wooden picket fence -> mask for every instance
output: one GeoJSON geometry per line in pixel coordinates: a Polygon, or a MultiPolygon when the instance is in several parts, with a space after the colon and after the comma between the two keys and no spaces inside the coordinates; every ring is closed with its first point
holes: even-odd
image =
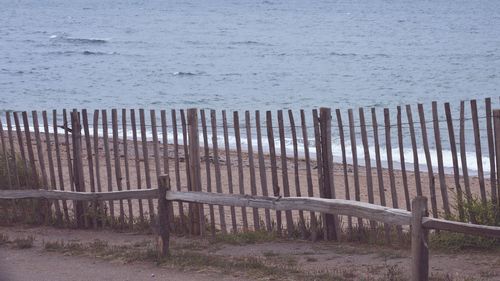
{"type": "MultiPolygon", "coordinates": [[[[176,191],[201,192],[257,196],[341,198],[411,211],[411,199],[417,196],[430,197],[430,213],[435,218],[451,216],[465,217],[461,203],[473,200],[476,195],[485,205],[489,200],[498,207],[500,154],[500,122],[500,111],[493,110],[492,99],[486,98],[482,111],[476,100],[460,102],[459,111],[446,102],[440,111],[437,103],[432,101],[431,118],[426,118],[426,110],[422,104],[417,105],[418,121],[413,120],[413,106],[397,107],[395,111],[383,108],[383,123],[379,123],[376,108],[370,109],[371,122],[367,122],[364,108],[360,108],[356,117],[352,109],[347,110],[348,125],[344,125],[346,112],[336,108],[334,117],[330,109],[312,110],[312,116],[304,110],[298,112],[278,110],[276,116],[270,111],[263,113],[246,111],[241,122],[239,112],[233,112],[231,121],[224,109],[219,116],[215,110],[172,110],[168,115],[166,110],[97,110],[90,112],[84,110],[41,112],[41,123],[38,112],[6,112],[0,127],[2,153],[7,162],[6,174],[8,181],[3,188],[17,190],[25,188],[96,193],[158,188],[157,178],[164,173],[170,174],[176,191]],[[443,146],[450,151],[452,163],[449,171],[445,169],[443,146]],[[489,173],[484,172],[483,156],[488,156],[489,173]],[[425,167],[419,161],[420,151],[424,151],[425,167]],[[341,151],[337,155],[332,143],[338,143],[341,151]],[[477,168],[472,170],[469,166],[473,162],[477,168]],[[408,163],[408,155],[412,156],[412,164],[408,163]],[[400,155],[393,155],[393,150],[398,150],[400,155]],[[475,156],[471,163],[470,152],[475,156]]],[[[211,233],[256,230],[286,232],[289,236],[298,231],[302,237],[337,239],[340,230],[362,227],[367,223],[372,229],[377,227],[376,222],[352,215],[338,216],[303,210],[271,210],[267,208],[252,207],[249,214],[246,207],[185,204],[181,201],[173,204],[171,215],[176,218],[178,230],[197,235],[208,229],[211,233]]],[[[131,199],[112,199],[85,204],[81,201],[52,200],[47,217],[55,217],[56,223],[84,227],[98,227],[106,225],[130,226],[137,222],[147,222],[155,217],[155,203],[149,198],[131,199]]]]}
{"type": "Polygon", "coordinates": [[[430,229],[444,230],[488,237],[500,238],[500,227],[487,226],[443,220],[428,217],[427,198],[419,196],[412,200],[412,211],[400,210],[367,203],[338,199],[328,199],[309,197],[291,197],[285,198],[265,196],[256,196],[228,194],[194,191],[183,192],[171,190],[170,179],[168,175],[159,175],[158,180],[159,185],[158,189],[90,193],[40,190],[0,190],[0,199],[36,199],[88,201],[93,202],[108,200],[157,199],[158,216],[154,227],[156,236],[158,257],[162,258],[169,255],[170,228],[173,201],[186,202],[198,206],[199,203],[220,206],[263,208],[267,210],[291,211],[295,210],[317,212],[334,216],[340,215],[360,217],[390,225],[402,226],[411,225],[411,279],[417,281],[429,280],[429,262],[428,233],[430,229]]]}

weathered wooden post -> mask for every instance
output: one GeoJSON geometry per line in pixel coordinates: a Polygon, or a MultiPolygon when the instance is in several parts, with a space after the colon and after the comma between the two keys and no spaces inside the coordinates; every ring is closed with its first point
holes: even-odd
{"type": "Polygon", "coordinates": [[[500,201],[498,198],[500,195],[500,152],[499,154],[500,148],[500,110],[496,109],[498,110],[493,110],[494,128],[494,138],[495,144],[496,158],[495,156],[497,170],[495,171],[497,172],[496,179],[496,188],[492,185],[491,192],[491,196],[494,204],[495,202],[498,208],[499,206],[500,208],[500,201]]]}
{"type": "Polygon", "coordinates": [[[429,276],[429,261],[428,238],[428,230],[423,227],[422,222],[423,217],[428,216],[427,201],[426,197],[419,196],[412,200],[411,235],[412,271],[412,281],[427,281],[429,276]]]}
{"type": "MultiPolygon", "coordinates": [[[[191,184],[188,191],[201,191],[201,183],[199,145],[198,118],[198,109],[192,108],[187,110],[187,119],[189,142],[189,156],[191,184]]],[[[203,235],[204,225],[203,206],[199,204],[190,203],[190,211],[192,235],[203,235]]]]}
{"type": "Polygon", "coordinates": [[[169,255],[169,245],[170,231],[169,227],[170,223],[169,215],[168,211],[171,204],[166,198],[166,193],[171,190],[170,180],[169,175],[160,175],[158,178],[158,187],[159,193],[157,211],[158,211],[157,222],[157,244],[158,258],[162,258],[169,255]]]}
{"type": "MultiPolygon", "coordinates": [[[[75,189],[76,192],[83,192],[85,191],[83,175],[82,157],[81,153],[82,149],[81,130],[81,126],[79,118],[79,114],[75,109],[71,114],[72,132],[73,154],[73,177],[75,189]]],[[[82,228],[85,226],[84,211],[83,201],[75,201],[75,215],[76,223],[78,228],[82,228]]]]}
{"type": "MultiPolygon", "coordinates": [[[[322,160],[323,189],[323,194],[324,198],[335,199],[335,191],[333,175],[333,159],[332,150],[331,127],[331,123],[332,117],[330,108],[320,108],[320,132],[322,160]]],[[[325,228],[326,240],[338,240],[340,235],[340,228],[339,228],[337,216],[330,214],[325,214],[325,228]]]]}

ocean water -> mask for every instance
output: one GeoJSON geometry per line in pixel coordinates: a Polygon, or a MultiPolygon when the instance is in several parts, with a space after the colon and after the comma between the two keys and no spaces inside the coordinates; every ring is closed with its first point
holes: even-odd
{"type": "Polygon", "coordinates": [[[398,105],[432,101],[452,101],[498,95],[500,83],[500,0],[435,1],[313,1],[268,0],[260,1],[202,1],[184,0],[180,1],[64,0],[0,0],[0,109],[7,110],[78,108],[177,108],[198,107],[228,110],[331,107],[336,108],[355,108],[361,106],[392,107],[398,105]]]}
{"type": "MultiPolygon", "coordinates": [[[[484,116],[484,97],[492,97],[494,107],[499,108],[500,66],[500,0],[440,1],[284,1],[203,1],[43,0],[0,1],[0,112],[12,110],[44,110],[68,108],[106,109],[115,108],[135,108],[162,109],[194,107],[221,110],[243,110],[310,109],[319,107],[346,108],[369,107],[394,109],[398,105],[424,103],[429,110],[431,101],[451,102],[455,119],[459,100],[478,99],[480,115],[484,116]]],[[[334,129],[334,156],[339,157],[338,135],[334,129]]],[[[445,153],[445,164],[451,168],[451,158],[448,149],[445,153]]],[[[467,139],[470,148],[473,144],[469,121],[467,139]]],[[[475,168],[473,151],[469,157],[471,171],[475,168]]],[[[483,156],[487,151],[484,132],[482,136],[483,156]]],[[[419,161],[426,165],[422,151],[419,161]]],[[[411,145],[405,132],[406,146],[411,145]]],[[[443,138],[447,138],[447,131],[441,131],[443,138]]],[[[419,120],[414,107],[414,120],[419,120]]],[[[412,161],[411,152],[406,159],[412,161]]]]}

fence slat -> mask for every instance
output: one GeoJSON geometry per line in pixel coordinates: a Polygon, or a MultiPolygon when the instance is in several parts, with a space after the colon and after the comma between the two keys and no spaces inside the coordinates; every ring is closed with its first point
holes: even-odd
{"type": "MultiPolygon", "coordinates": [[[[271,111],[266,111],[266,121],[268,141],[271,166],[271,175],[272,181],[273,195],[277,197],[280,196],[280,188],[278,182],[277,162],[276,157],[276,152],[274,134],[273,124],[272,119],[272,115],[271,111]]],[[[282,234],[282,218],[281,211],[276,210],[276,222],[278,236],[282,234]]]]}
{"type": "MultiPolygon", "coordinates": [[[[139,113],[141,132],[142,147],[143,157],[145,176],[146,185],[146,189],[152,189],[152,184],[150,167],[149,158],[149,152],[147,138],[146,128],[145,113],[144,109],[139,109],[139,113]]],[[[148,205],[150,221],[152,224],[154,221],[154,215],[155,217],[153,201],[148,199],[148,205]]]]}
{"type": "Polygon", "coordinates": [[[430,154],[428,141],[426,124],[424,111],[423,106],[420,102],[417,106],[419,115],[422,140],[425,157],[426,161],[427,169],[427,175],[429,183],[430,196],[431,202],[432,214],[435,218],[438,216],[437,203],[435,185],[435,181],[431,158],[430,154]]]}
{"type": "Polygon", "coordinates": [[[400,157],[401,175],[402,173],[403,186],[405,198],[406,206],[407,210],[411,211],[411,204],[408,186],[408,182],[406,168],[404,149],[403,135],[402,120],[402,108],[399,106],[397,106],[397,117],[398,137],[398,141],[400,157]]]}
{"type": "MultiPolygon", "coordinates": [[[[62,191],[66,190],[65,189],[65,184],[63,175],[62,160],[60,149],[59,140],[58,126],[57,121],[57,111],[53,109],[53,126],[54,146],[56,154],[56,160],[58,171],[59,185],[59,189],[62,191]]],[[[70,224],[69,212],[66,200],[62,200],[63,209],[65,222],[66,226],[70,224]]]]}
{"type": "MultiPolygon", "coordinates": [[[[25,152],[25,148],[24,148],[22,132],[19,119],[18,112],[14,112],[13,115],[15,124],[18,143],[19,148],[21,157],[21,162],[23,170],[25,173],[29,173],[28,166],[27,162],[28,163],[25,152]]],[[[25,175],[26,179],[26,181],[29,185],[30,181],[29,175],[25,175]]]]}
{"type": "MultiPolygon", "coordinates": [[[[336,109],[336,115],[339,133],[340,143],[341,147],[342,159],[343,174],[344,180],[345,198],[346,200],[350,200],[350,195],[348,175],[347,157],[346,153],[345,138],[343,125],[342,120],[342,115],[340,109],[336,109]]],[[[348,217],[347,221],[348,225],[348,232],[351,238],[352,238],[352,229],[353,231],[352,224],[352,218],[348,217]]]]}
{"type": "Polygon", "coordinates": [[[460,104],[460,153],[461,157],[462,171],[467,202],[470,204],[471,202],[472,197],[470,188],[468,172],[468,168],[466,154],[465,131],[465,105],[464,101],[461,101],[460,104]]]}
{"type": "Polygon", "coordinates": [[[482,158],[482,154],[480,136],[480,132],[478,115],[477,106],[477,100],[470,100],[472,119],[474,134],[475,149],[476,155],[477,169],[479,181],[482,204],[486,204],[487,199],[486,194],[485,182],[484,177],[482,158]]]}
{"type": "MultiPolygon", "coordinates": [[[[284,127],[283,116],[283,111],[279,109],[277,115],[278,119],[279,132],[280,144],[280,154],[282,175],[283,195],[285,197],[290,197],[290,191],[288,175],[287,161],[285,133],[284,127]]],[[[291,237],[294,231],[294,224],[292,215],[292,211],[286,211],[285,214],[288,236],[291,237]]]]}
{"type": "Polygon", "coordinates": [[[432,111],[435,142],[437,158],[438,166],[439,182],[444,211],[446,216],[449,217],[450,213],[450,209],[449,205],[448,194],[446,183],[445,176],[443,161],[442,148],[440,130],[439,123],[439,119],[437,106],[437,102],[433,100],[432,105],[432,111]]]}
{"type": "MultiPolygon", "coordinates": [[[[91,141],[89,127],[88,117],[88,113],[86,109],[82,109],[82,123],[84,132],[85,142],[85,150],[87,154],[88,175],[88,180],[90,184],[90,191],[95,193],[95,181],[93,161],[91,141]]],[[[92,220],[92,226],[97,229],[97,206],[96,202],[91,202],[92,211],[90,215],[92,220]]]]}
{"type": "MultiPolygon", "coordinates": [[[[192,191],[192,183],[191,168],[190,161],[191,161],[189,152],[188,139],[187,126],[185,113],[183,109],[178,112],[180,113],[183,141],[184,158],[187,186],[188,191],[192,191]]],[[[195,229],[193,229],[194,220],[195,218],[193,213],[194,211],[194,205],[189,203],[188,208],[188,230],[190,234],[194,233],[195,229]]]]}
{"type": "MultiPolygon", "coordinates": [[[[364,153],[365,164],[366,178],[367,191],[368,197],[368,202],[372,204],[374,203],[374,198],[373,183],[372,176],[371,159],[369,150],[369,146],[367,136],[366,126],[363,108],[359,108],[359,115],[361,135],[364,153]]],[[[376,227],[376,221],[370,221],[370,226],[373,231],[376,227]]]]}
{"type": "MultiPolygon", "coordinates": [[[[112,109],[112,118],[113,150],[114,162],[115,174],[115,178],[118,190],[119,191],[123,191],[122,174],[121,167],[119,142],[118,127],[118,122],[117,109],[112,109]]],[[[120,224],[123,228],[125,221],[125,214],[123,200],[119,200],[120,216],[120,224]]]]}
{"type": "MultiPolygon", "coordinates": [[[[243,166],[242,153],[241,140],[239,124],[239,116],[237,111],[233,111],[233,120],[235,136],[236,141],[237,155],[238,168],[239,192],[241,195],[245,194],[244,185],[244,175],[243,166]]],[[[243,225],[243,231],[248,231],[248,222],[246,208],[242,207],[241,209],[243,225]]]]}
{"type": "Polygon", "coordinates": [[[62,128],[64,131],[64,137],[66,149],[66,157],[68,168],[67,166],[69,177],[69,183],[70,189],[71,191],[75,191],[74,184],[74,176],[73,174],[74,172],[72,160],[71,153],[70,141],[69,134],[72,129],[69,126],[68,118],[66,109],[63,109],[63,124],[62,128]]]}
{"type": "MultiPolygon", "coordinates": [[[[266,170],[263,148],[261,128],[260,111],[256,110],[255,113],[255,118],[257,138],[258,153],[259,169],[259,173],[261,185],[261,191],[264,196],[268,196],[268,190],[266,170]]],[[[270,213],[269,209],[265,209],[265,218],[266,228],[268,232],[272,232],[272,225],[270,213]]]]}
{"type": "MultiPolygon", "coordinates": [[[[0,118],[0,135],[2,148],[3,158],[5,164],[5,168],[7,172],[8,185],[10,189],[13,189],[14,187],[12,179],[11,166],[11,165],[10,161],[11,157],[7,151],[7,145],[6,147],[4,132],[3,125],[0,118]]],[[[17,206],[16,202],[12,201],[11,203],[12,211],[11,217],[14,218],[17,216],[17,206]]],[[[9,151],[13,154],[15,154],[13,150],[9,151]]],[[[17,176],[17,172],[13,176],[17,176]]],[[[58,225],[59,223],[59,215],[58,218],[58,225]]],[[[14,162],[14,165],[16,165],[16,162],[14,162]]]]}
{"type": "MultiPolygon", "coordinates": [[[[228,125],[227,119],[226,112],[225,110],[222,111],[223,125],[224,140],[226,161],[227,173],[228,189],[230,194],[234,193],[232,174],[232,170],[231,155],[229,140],[228,125]]],[[[235,233],[238,231],[237,227],[235,206],[231,206],[230,208],[232,227],[232,232],[235,233]]]]}
{"type": "MultiPolygon", "coordinates": [[[[122,109],[121,116],[122,114],[122,138],[123,144],[122,142],[123,151],[124,163],[125,177],[125,181],[126,189],[129,190],[131,189],[131,185],[130,181],[131,179],[130,174],[128,144],[128,138],[127,113],[127,109],[122,109]]],[[[129,227],[132,228],[134,223],[134,217],[132,205],[132,199],[127,199],[128,212],[129,220],[129,227]]]]}
{"type": "Polygon", "coordinates": [[[491,198],[493,203],[497,202],[496,174],[496,167],[494,158],[495,158],[494,136],[493,134],[492,117],[491,98],[485,98],[486,112],[486,124],[488,143],[488,151],[490,166],[490,178],[491,198]]]}
{"type": "MultiPolygon", "coordinates": [[[[176,111],[171,109],[172,126],[173,134],[174,156],[174,165],[175,175],[176,187],[177,191],[181,191],[180,165],[179,148],[178,133],[176,111]]],[[[181,231],[184,232],[186,226],[184,210],[183,203],[178,201],[179,215],[180,219],[181,231]]]]}
{"type": "MultiPolygon", "coordinates": [[[[294,159],[294,175],[296,194],[297,197],[301,197],[300,182],[298,154],[298,144],[295,123],[292,110],[288,110],[289,120],[291,130],[292,138],[293,149],[294,159]]],[[[299,212],[299,229],[301,232],[302,238],[305,239],[306,237],[305,221],[303,212],[301,209],[299,212]]]]}
{"type": "MultiPolygon", "coordinates": [[[[95,110],[93,116],[93,137],[94,145],[95,163],[96,189],[97,192],[102,192],[101,178],[100,165],[99,144],[100,140],[99,133],[99,110],[95,110]]],[[[104,225],[106,221],[102,216],[105,215],[105,210],[102,202],[97,202],[98,208],[98,214],[95,215],[99,217],[100,222],[104,225]]]]}
{"type": "MultiPolygon", "coordinates": [[[[83,170],[82,151],[81,130],[81,126],[79,114],[75,108],[71,113],[71,119],[72,148],[73,152],[74,184],[76,192],[86,192],[85,188],[83,170]]],[[[82,202],[74,202],[75,211],[75,215],[77,227],[88,227],[89,222],[88,221],[85,208],[82,202]]]]}
{"type": "MultiPolygon", "coordinates": [[[[496,172],[497,172],[496,178],[497,180],[496,185],[498,190],[495,191],[497,195],[497,199],[500,194],[500,152],[499,154],[500,148],[500,110],[494,110],[493,112],[494,124],[495,146],[495,150],[497,151],[496,156],[496,160],[495,158],[497,168],[496,172]]],[[[498,208],[500,208],[500,201],[499,199],[496,203],[498,208]]]]}
{"type": "Polygon", "coordinates": [[[427,216],[427,199],[424,197],[417,197],[412,202],[412,216],[411,223],[412,227],[411,232],[411,241],[412,263],[411,273],[413,281],[424,281],[428,280],[429,270],[429,260],[428,237],[428,231],[422,225],[422,219],[427,216]]]}
{"type": "MultiPolygon", "coordinates": [[[[216,187],[216,191],[219,193],[223,193],[222,188],[222,184],[220,164],[218,141],[217,124],[216,117],[216,113],[215,109],[210,111],[211,123],[212,142],[213,156],[215,173],[216,187]]],[[[225,213],[224,206],[220,205],[218,206],[219,214],[219,218],[221,230],[222,233],[225,234],[227,233],[227,228],[225,218],[225,213]]]]}
{"type": "Polygon", "coordinates": [[[12,167],[13,174],[14,178],[15,188],[16,186],[19,190],[21,188],[20,179],[19,173],[17,165],[17,159],[15,147],[14,142],[14,136],[12,130],[11,116],[9,111],[7,111],[6,114],[7,134],[9,142],[10,156],[11,159],[13,164],[12,167]]]}
{"type": "Polygon", "coordinates": [[[456,144],[455,135],[452,116],[451,113],[450,104],[445,102],[445,112],[447,124],[449,138],[450,144],[450,148],[452,156],[453,167],[454,177],[455,186],[457,194],[457,204],[459,215],[460,220],[464,220],[464,213],[462,201],[463,199],[463,194],[460,182],[460,177],[458,160],[456,144]]]}
{"type": "MultiPolygon", "coordinates": [[[[254,158],[252,141],[252,137],[250,117],[250,112],[245,110],[245,123],[247,138],[247,149],[249,165],[250,175],[250,179],[251,195],[257,195],[256,178],[254,158]]],[[[252,208],[253,216],[254,230],[260,230],[260,220],[258,210],[257,208],[252,208]]]]}
{"type": "MultiPolygon", "coordinates": [[[[387,206],[386,201],[384,184],[383,177],[381,157],[380,152],[380,148],[378,126],[375,108],[371,108],[372,120],[373,134],[375,150],[376,162],[377,176],[377,180],[379,189],[380,203],[383,206],[387,206]]],[[[390,225],[384,224],[385,236],[386,243],[390,243],[390,225]]]]}
{"type": "Polygon", "coordinates": [[[420,166],[418,158],[418,154],[416,138],[413,119],[412,114],[411,106],[410,105],[406,105],[407,120],[408,120],[410,132],[412,146],[413,156],[414,171],[416,189],[417,193],[417,196],[422,196],[422,190],[420,172],[420,166]]]}
{"type": "MultiPolygon", "coordinates": [[[[350,137],[350,141],[353,165],[354,189],[355,187],[355,201],[361,201],[360,189],[359,176],[359,171],[356,140],[355,124],[353,110],[349,108],[348,113],[349,125],[350,137]]],[[[363,227],[363,219],[358,216],[358,230],[361,231],[363,227]]]]}
{"type": "MultiPolygon", "coordinates": [[[[204,152],[204,156],[203,158],[205,163],[206,173],[206,192],[212,192],[212,184],[210,164],[210,151],[208,143],[208,136],[206,119],[205,110],[200,110],[202,127],[203,138],[204,152]]],[[[209,205],[210,225],[210,229],[212,237],[215,237],[215,233],[216,229],[215,224],[215,214],[213,205],[209,205]]]]}
{"type": "MultiPolygon", "coordinates": [[[[187,112],[187,123],[188,129],[189,151],[188,156],[190,164],[189,167],[191,179],[191,191],[201,191],[201,177],[200,168],[201,170],[200,161],[200,155],[199,151],[200,145],[199,139],[198,124],[198,110],[195,108],[190,108],[187,112]]],[[[200,204],[194,204],[192,207],[193,211],[192,224],[193,235],[198,235],[205,236],[205,225],[204,206],[200,204]]]]}
{"type": "MultiPolygon", "coordinates": [[[[37,111],[32,111],[32,116],[36,147],[41,176],[42,180],[41,187],[44,189],[48,190],[49,183],[48,182],[47,171],[45,166],[44,153],[41,139],[40,134],[38,116],[37,111]]],[[[52,202],[48,201],[44,201],[43,206],[45,214],[45,222],[48,226],[52,217],[52,210],[51,208],[52,202]]]]}
{"type": "Polygon", "coordinates": [[[36,186],[37,187],[39,186],[39,182],[38,175],[36,168],[34,153],[31,135],[31,132],[29,124],[28,115],[26,111],[23,111],[22,114],[24,129],[26,145],[28,155],[29,163],[29,168],[30,172],[29,176],[32,186],[36,186]]]}
{"type": "MultiPolygon", "coordinates": [[[[167,121],[166,110],[162,110],[160,111],[161,119],[162,134],[163,152],[163,173],[167,175],[169,175],[169,179],[170,181],[169,155],[168,138],[167,121]]],[[[173,231],[175,227],[174,220],[174,213],[173,204],[168,204],[168,208],[169,229],[173,231]]]]}
{"type": "MultiPolygon", "coordinates": [[[[108,126],[107,111],[102,109],[101,113],[102,119],[101,117],[103,132],[103,141],[105,156],[106,173],[107,181],[107,188],[109,192],[113,191],[112,174],[111,160],[109,144],[109,137],[108,126]]],[[[114,201],[108,201],[110,213],[109,223],[114,227],[115,222],[114,201]]]]}

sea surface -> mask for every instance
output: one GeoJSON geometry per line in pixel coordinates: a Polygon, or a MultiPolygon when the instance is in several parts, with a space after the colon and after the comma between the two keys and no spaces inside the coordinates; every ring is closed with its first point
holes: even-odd
{"type": "MultiPolygon", "coordinates": [[[[44,110],[68,108],[106,109],[115,108],[176,109],[194,107],[229,111],[242,110],[310,109],[320,107],[343,108],[371,107],[395,109],[397,105],[424,103],[429,110],[431,101],[451,102],[456,116],[460,100],[478,99],[479,112],[484,116],[484,97],[492,97],[494,106],[499,109],[500,67],[500,0],[372,1],[295,1],[291,0],[237,1],[198,1],[46,0],[0,0],[0,112],[15,110],[44,110]]],[[[451,168],[451,156],[445,151],[445,163],[451,168]]],[[[336,157],[340,151],[338,145],[333,148],[336,157]]],[[[472,142],[468,125],[468,143],[472,142]]],[[[406,158],[412,162],[411,153],[406,158]]]]}

